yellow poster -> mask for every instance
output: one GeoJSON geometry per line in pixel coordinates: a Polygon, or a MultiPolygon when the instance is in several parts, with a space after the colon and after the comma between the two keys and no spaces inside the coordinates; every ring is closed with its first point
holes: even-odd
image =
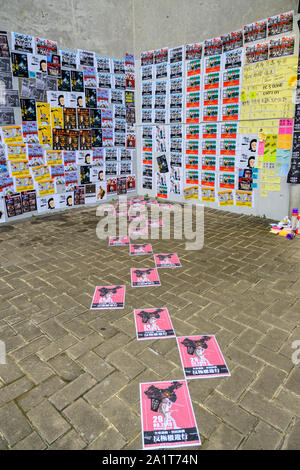
{"type": "Polygon", "coordinates": [[[63,116],[63,109],[60,107],[54,107],[52,108],[51,109],[51,123],[53,130],[54,128],[59,129],[63,129],[64,125],[63,116]]]}
{"type": "Polygon", "coordinates": [[[39,142],[40,144],[49,147],[47,148],[52,147],[52,129],[50,125],[46,125],[48,126],[38,126],[39,142]]]}
{"type": "Polygon", "coordinates": [[[37,120],[38,126],[49,126],[51,125],[50,118],[50,104],[48,103],[38,102],[36,103],[37,115],[37,120]]]}
{"type": "Polygon", "coordinates": [[[15,186],[16,192],[19,192],[33,190],[34,188],[34,184],[33,180],[31,176],[22,176],[24,177],[19,177],[15,178],[15,186]]]}
{"type": "Polygon", "coordinates": [[[184,196],[185,200],[194,199],[198,199],[198,186],[191,186],[193,187],[185,188],[184,191],[184,196]]]}
{"type": "Polygon", "coordinates": [[[11,175],[14,177],[19,177],[30,176],[30,174],[29,165],[27,160],[22,160],[18,161],[12,162],[10,164],[11,175]]]}
{"type": "Polygon", "coordinates": [[[202,187],[201,188],[201,196],[202,202],[215,202],[215,190],[214,188],[202,187]]]}
{"type": "Polygon", "coordinates": [[[225,191],[222,191],[218,192],[219,206],[233,206],[234,204],[234,200],[233,191],[229,190],[225,191]]]}
{"type": "Polygon", "coordinates": [[[62,165],[63,163],[62,151],[52,150],[46,150],[46,153],[45,151],[47,165],[51,165],[49,166],[56,165],[62,165]]]}
{"type": "Polygon", "coordinates": [[[26,147],[26,145],[22,143],[12,143],[7,145],[7,157],[8,161],[23,161],[27,160],[26,147]]]}
{"type": "Polygon", "coordinates": [[[23,137],[21,127],[20,125],[16,125],[14,126],[5,126],[1,128],[2,130],[2,135],[3,139],[6,144],[15,143],[22,143],[23,141],[23,137]]]}
{"type": "Polygon", "coordinates": [[[249,191],[236,191],[236,206],[251,207],[253,207],[253,193],[249,191]]]}
{"type": "Polygon", "coordinates": [[[38,183],[38,190],[39,196],[44,196],[52,194],[56,193],[55,192],[55,186],[54,181],[50,179],[50,180],[45,181],[41,182],[38,183]]]}

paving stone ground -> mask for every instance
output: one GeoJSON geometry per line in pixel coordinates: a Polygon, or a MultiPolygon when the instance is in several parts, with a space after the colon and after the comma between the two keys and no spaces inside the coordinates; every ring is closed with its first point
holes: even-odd
{"type": "Polygon", "coordinates": [[[134,308],[168,307],[177,335],[215,334],[231,372],[231,378],[189,381],[189,388],[203,444],[201,449],[300,449],[300,366],[292,363],[292,343],[300,338],[300,240],[289,241],[268,233],[268,220],[205,209],[205,245],[201,251],[186,251],[183,240],[152,240],[154,252],[177,252],[182,264],[182,269],[160,270],[161,287],[143,289],[130,287],[130,267],[154,267],[153,256],[130,257],[127,247],[108,247],[107,242],[98,240],[95,231],[98,220],[95,208],[85,208],[65,213],[36,218],[0,227],[1,266],[0,271],[0,339],[6,341],[8,365],[0,365],[0,449],[141,449],[139,382],[183,379],[183,374],[175,339],[140,342],[136,340],[133,313],[134,308]],[[95,285],[126,284],[126,305],[124,310],[90,311],[90,305],[95,285]]]}

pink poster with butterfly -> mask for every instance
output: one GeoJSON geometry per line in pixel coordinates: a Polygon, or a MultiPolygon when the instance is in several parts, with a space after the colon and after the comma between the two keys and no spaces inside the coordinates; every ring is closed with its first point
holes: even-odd
{"type": "Polygon", "coordinates": [[[186,379],[212,378],[230,376],[230,373],[227,366],[216,339],[214,335],[206,335],[202,336],[189,336],[177,337],[177,341],[181,359],[186,379]]]}
{"type": "Polygon", "coordinates": [[[141,340],[165,338],[171,338],[175,337],[175,333],[172,324],[169,313],[167,308],[153,308],[151,309],[142,309],[134,310],[135,321],[136,327],[137,336],[137,340],[141,340]]]}
{"type": "Polygon", "coordinates": [[[109,246],[129,246],[130,242],[129,236],[124,236],[126,237],[119,236],[121,237],[110,237],[109,240],[109,246]]]}
{"type": "Polygon", "coordinates": [[[141,413],[142,429],[143,449],[155,449],[172,447],[197,446],[201,446],[201,441],[197,425],[189,392],[186,381],[180,380],[176,381],[144,383],[140,383],[140,393],[141,413]]]}
{"type": "Polygon", "coordinates": [[[123,309],[125,305],[125,293],[126,287],[123,285],[117,285],[113,286],[96,286],[91,306],[91,309],[123,309]]]}
{"type": "Polygon", "coordinates": [[[153,268],[132,268],[131,271],[131,283],[132,287],[140,287],[161,286],[160,281],[157,269],[153,268]]]}
{"type": "Polygon", "coordinates": [[[152,245],[148,243],[144,243],[146,244],[130,244],[130,255],[144,255],[153,254],[152,245]]]}
{"type": "Polygon", "coordinates": [[[159,268],[172,268],[181,267],[181,264],[177,254],[176,253],[170,254],[171,253],[167,254],[156,254],[154,255],[156,267],[159,268]]]}

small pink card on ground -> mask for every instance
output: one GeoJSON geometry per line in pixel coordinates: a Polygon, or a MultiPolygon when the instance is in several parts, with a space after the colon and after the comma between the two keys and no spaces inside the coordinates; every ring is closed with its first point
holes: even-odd
{"type": "Polygon", "coordinates": [[[175,337],[174,329],[173,328],[169,313],[167,308],[159,308],[155,309],[144,309],[134,310],[135,322],[136,326],[137,338],[139,340],[155,339],[164,338],[171,338],[175,337]]]}
{"type": "Polygon", "coordinates": [[[172,268],[181,267],[181,264],[177,254],[173,253],[174,254],[156,254],[154,255],[156,267],[159,268],[172,268]]]}
{"type": "Polygon", "coordinates": [[[177,381],[140,383],[140,393],[141,413],[142,429],[143,449],[157,449],[162,448],[192,446],[201,445],[201,441],[188,388],[186,381],[179,380],[177,381]]]}
{"type": "Polygon", "coordinates": [[[130,244],[130,255],[142,255],[153,254],[152,245],[148,243],[144,243],[146,244],[130,244]]]}
{"type": "Polygon", "coordinates": [[[126,237],[110,237],[109,242],[109,246],[129,246],[130,242],[129,236],[124,236],[126,237]]]}
{"type": "Polygon", "coordinates": [[[206,335],[202,336],[189,336],[177,337],[177,341],[181,359],[186,379],[211,378],[230,376],[230,373],[215,337],[212,335],[206,335]]]}
{"type": "Polygon", "coordinates": [[[123,284],[118,286],[96,286],[91,306],[91,309],[123,309],[125,305],[125,292],[126,288],[123,284]]]}
{"type": "Polygon", "coordinates": [[[153,268],[147,268],[143,269],[139,268],[135,269],[136,268],[132,268],[131,271],[131,283],[132,287],[140,287],[161,286],[160,281],[157,269],[153,268]]]}

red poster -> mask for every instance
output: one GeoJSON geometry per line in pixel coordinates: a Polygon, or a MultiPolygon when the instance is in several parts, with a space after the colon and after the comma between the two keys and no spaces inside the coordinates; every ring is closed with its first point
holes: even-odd
{"type": "Polygon", "coordinates": [[[217,377],[230,376],[230,373],[215,337],[212,335],[202,336],[178,337],[177,340],[181,359],[186,379],[192,379],[212,377],[217,377]]]}
{"type": "Polygon", "coordinates": [[[140,384],[140,395],[143,445],[143,449],[153,449],[173,447],[179,447],[201,445],[201,442],[187,385],[185,381],[176,381],[145,383],[140,384]]]}
{"type": "Polygon", "coordinates": [[[147,243],[143,244],[131,244],[130,247],[130,255],[138,255],[153,254],[152,245],[147,243]]]}
{"type": "Polygon", "coordinates": [[[125,291],[126,287],[123,285],[119,286],[96,286],[91,306],[91,309],[123,309],[125,305],[125,291]]]}
{"type": "Polygon", "coordinates": [[[131,271],[131,283],[132,287],[140,287],[159,286],[161,285],[157,269],[151,268],[147,268],[143,269],[139,268],[138,269],[132,268],[131,271]]]}
{"type": "Polygon", "coordinates": [[[181,267],[181,264],[177,254],[173,253],[175,254],[156,254],[154,255],[156,267],[159,268],[172,268],[181,267]]]}
{"type": "Polygon", "coordinates": [[[167,308],[161,308],[155,309],[144,309],[134,310],[136,330],[137,334],[137,340],[142,340],[164,338],[171,338],[175,337],[175,333],[172,325],[168,310],[167,308]]]}

